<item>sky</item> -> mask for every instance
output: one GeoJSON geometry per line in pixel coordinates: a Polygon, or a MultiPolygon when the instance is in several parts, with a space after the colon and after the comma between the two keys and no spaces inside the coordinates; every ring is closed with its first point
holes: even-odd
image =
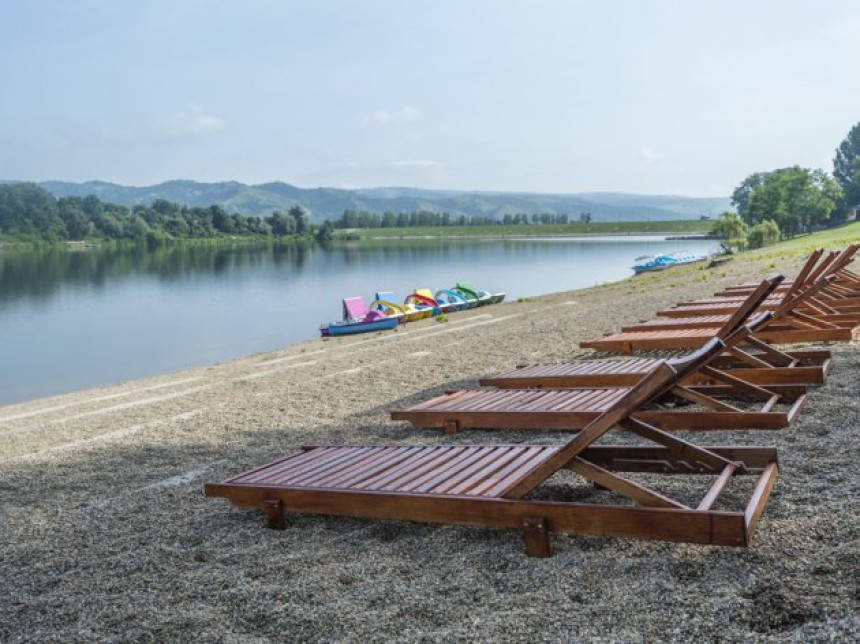
{"type": "Polygon", "coordinates": [[[242,0],[4,0],[0,30],[0,180],[101,180],[139,187],[173,179],[254,183],[281,181],[306,188],[400,186],[440,189],[568,193],[604,191],[724,197],[750,173],[794,165],[832,170],[833,151],[860,117],[860,4],[855,0],[703,0],[694,2],[645,0],[408,0],[242,0]]]}

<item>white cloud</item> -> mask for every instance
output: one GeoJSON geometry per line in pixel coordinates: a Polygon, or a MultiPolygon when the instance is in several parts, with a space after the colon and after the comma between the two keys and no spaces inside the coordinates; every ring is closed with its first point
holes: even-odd
{"type": "Polygon", "coordinates": [[[435,161],[424,159],[415,159],[411,160],[403,160],[394,162],[394,167],[409,168],[411,167],[416,168],[437,168],[442,167],[442,164],[435,161]]]}
{"type": "Polygon", "coordinates": [[[647,163],[652,164],[656,163],[664,158],[664,156],[657,153],[651,148],[648,146],[643,146],[640,151],[640,155],[647,163]]]}
{"type": "Polygon", "coordinates": [[[216,116],[205,114],[199,105],[192,103],[184,109],[169,115],[162,119],[161,124],[163,129],[170,134],[179,135],[208,133],[223,130],[227,125],[225,120],[216,116]]]}
{"type": "Polygon", "coordinates": [[[418,119],[420,115],[419,111],[415,107],[407,106],[401,109],[393,111],[385,110],[377,111],[373,116],[373,120],[376,124],[384,126],[393,123],[414,121],[418,119]]]}

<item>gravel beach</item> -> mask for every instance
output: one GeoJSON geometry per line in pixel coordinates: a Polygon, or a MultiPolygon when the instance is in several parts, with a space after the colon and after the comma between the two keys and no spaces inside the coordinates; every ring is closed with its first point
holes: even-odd
{"type": "MultiPolygon", "coordinates": [[[[202,496],[203,482],[220,480],[276,458],[298,445],[563,442],[567,436],[557,433],[465,431],[453,437],[389,420],[388,412],[448,390],[477,384],[477,379],[525,363],[589,356],[577,343],[652,315],[682,299],[709,295],[724,285],[758,279],[779,269],[792,277],[804,255],[757,254],[707,271],[695,266],[579,291],[566,292],[454,314],[445,324],[428,319],[385,334],[312,341],[222,364],[0,408],[0,642],[49,641],[345,641],[691,641],[859,641],[860,511],[858,452],[860,345],[833,344],[834,365],[825,387],[813,390],[797,422],[787,430],[679,434],[701,444],[777,445],[782,470],[749,549],[736,549],[555,534],[551,559],[527,558],[519,532],[335,517],[299,516],[286,531],[265,530],[263,514],[202,496]]],[[[599,492],[570,475],[549,487],[552,497],[585,499],[599,492]]],[[[672,484],[701,496],[702,482],[687,476],[672,484]]]]}

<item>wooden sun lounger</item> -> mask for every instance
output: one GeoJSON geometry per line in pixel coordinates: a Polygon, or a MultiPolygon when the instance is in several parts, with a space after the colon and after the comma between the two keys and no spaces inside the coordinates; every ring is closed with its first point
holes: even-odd
{"type": "MultiPolygon", "coordinates": [[[[651,358],[626,358],[605,360],[582,360],[552,364],[519,365],[513,370],[479,380],[481,385],[511,389],[634,386],[659,360],[651,358]]],[[[821,351],[779,352],[786,358],[775,364],[770,355],[756,352],[744,352],[742,359],[730,354],[725,354],[714,359],[710,366],[723,373],[753,384],[766,386],[775,385],[819,386],[823,384],[831,366],[831,352],[821,351]]],[[[684,380],[683,384],[692,385],[714,382],[705,374],[697,373],[684,380]]]]}
{"type": "MultiPolygon", "coordinates": [[[[824,249],[818,249],[812,253],[793,281],[785,281],[776,291],[793,290],[828,274],[836,275],[835,285],[855,290],[860,288],[860,277],[847,268],[860,248],[860,244],[855,243],[848,246],[840,253],[834,252],[824,255],[824,249]]],[[[716,295],[743,295],[756,287],[757,283],[748,283],[728,287],[716,295]]]]}
{"type": "MultiPolygon", "coordinates": [[[[762,310],[777,310],[795,295],[814,284],[823,282],[822,286],[815,295],[803,304],[810,314],[822,317],[826,321],[837,321],[826,317],[852,316],[860,319],[860,291],[840,282],[840,277],[844,277],[844,267],[853,260],[853,256],[857,249],[857,245],[852,245],[841,253],[833,251],[815,268],[815,261],[821,251],[817,251],[809,258],[799,274],[797,279],[786,287],[777,288],[771,298],[761,304],[762,310]]],[[[717,297],[681,302],[669,309],[658,311],[658,315],[666,317],[680,317],[689,318],[701,316],[712,316],[732,312],[735,307],[741,303],[750,291],[746,287],[740,292],[728,292],[718,293],[717,297]]]]}
{"type": "MultiPolygon", "coordinates": [[[[748,337],[746,349],[735,345],[730,352],[714,358],[708,368],[756,385],[788,385],[815,386],[823,384],[831,362],[830,351],[807,351],[786,353],[748,337]]],[[[556,364],[520,365],[512,371],[480,380],[480,385],[504,388],[523,389],[535,387],[552,388],[632,386],[658,361],[641,358],[617,360],[585,360],[556,364]]],[[[736,314],[695,319],[703,321],[702,328],[715,328],[711,335],[723,337],[735,330],[743,315],[753,309],[758,298],[766,299],[770,290],[781,286],[776,276],[759,284],[755,291],[749,293],[745,309],[740,309],[736,314]]],[[[684,384],[715,384],[713,376],[698,372],[684,379],[684,384]]]]}
{"type": "MultiPolygon", "coordinates": [[[[816,295],[830,284],[835,277],[831,276],[820,279],[808,286],[784,298],[780,306],[775,309],[768,331],[787,330],[792,328],[809,329],[851,328],[860,324],[860,314],[833,314],[816,311],[816,295]]],[[[720,315],[705,315],[689,317],[663,317],[622,327],[622,332],[629,332],[709,328],[720,328],[726,324],[732,322],[733,316],[726,314],[720,315]]]]}
{"type": "MultiPolygon", "coordinates": [[[[747,342],[756,341],[775,343],[792,343],[834,341],[851,341],[856,337],[857,324],[853,322],[827,322],[804,312],[817,292],[832,280],[832,276],[820,280],[789,298],[774,312],[772,317],[756,326],[754,338],[750,338],[747,342]]],[[[711,326],[697,327],[691,317],[677,326],[658,322],[641,324],[634,330],[629,330],[580,343],[580,347],[602,351],[628,354],[636,350],[669,349],[687,349],[701,347],[715,334],[711,326]]],[[[730,324],[738,310],[735,306],[732,317],[725,324],[730,324]]]]}
{"type": "Polygon", "coordinates": [[[735,546],[747,546],[778,474],[776,449],[761,447],[698,447],[631,417],[639,407],[675,384],[677,373],[667,363],[660,363],[633,388],[628,390],[574,438],[561,446],[531,445],[494,445],[303,447],[274,462],[219,483],[206,483],[205,495],[226,498],[236,505],[264,509],[270,528],[285,528],[285,513],[310,513],[521,529],[528,556],[550,556],[549,532],[561,532],[735,546]],[[543,501],[527,498],[554,474],[566,468],[622,498],[629,505],[543,501]],[[625,472],[710,475],[713,480],[698,505],[684,503],[621,476],[625,472]],[[748,504],[740,511],[713,510],[715,500],[738,475],[758,476],[748,504]],[[618,424],[651,443],[642,447],[596,446],[592,445],[618,424]]]}
{"type": "MultiPolygon", "coordinates": [[[[680,358],[669,362],[680,365],[676,370],[678,380],[661,395],[639,409],[632,417],[664,429],[702,431],[724,429],[782,429],[790,425],[803,406],[807,395],[805,387],[786,385],[758,386],[708,367],[715,358],[747,337],[750,329],[743,327],[725,341],[711,336],[707,351],[695,352],[696,359],[680,358]],[[703,372],[712,379],[708,384],[681,384],[695,372],[703,372]],[[742,401],[758,404],[758,408],[737,406],[742,401]]],[[[615,386],[607,387],[504,389],[465,390],[447,393],[406,409],[391,412],[391,419],[408,421],[419,427],[439,427],[449,435],[466,428],[501,429],[525,429],[575,431],[586,426],[625,395],[629,388],[615,386]]]]}

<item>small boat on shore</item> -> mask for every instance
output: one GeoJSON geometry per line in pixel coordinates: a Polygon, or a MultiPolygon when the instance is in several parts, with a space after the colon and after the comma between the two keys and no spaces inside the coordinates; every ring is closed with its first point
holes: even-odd
{"type": "Polygon", "coordinates": [[[661,271],[673,267],[706,260],[708,256],[694,254],[687,251],[681,251],[670,254],[646,255],[635,258],[636,264],[630,268],[636,273],[661,271]]]}
{"type": "Polygon", "coordinates": [[[505,291],[494,294],[487,291],[478,291],[471,283],[465,282],[458,282],[452,290],[464,296],[469,301],[474,301],[476,306],[483,306],[502,302],[506,295],[505,291]]]}
{"type": "Polygon", "coordinates": [[[320,326],[320,332],[323,337],[339,336],[394,329],[400,322],[402,315],[388,315],[382,311],[376,310],[368,310],[363,299],[359,296],[343,299],[344,320],[320,326]]]}
{"type": "Polygon", "coordinates": [[[358,296],[343,299],[343,320],[320,325],[320,333],[324,337],[345,335],[393,329],[399,324],[415,321],[452,312],[501,302],[505,297],[505,292],[493,293],[477,290],[469,282],[458,282],[453,288],[438,291],[434,297],[430,289],[416,289],[406,297],[403,304],[398,304],[392,291],[378,291],[373,302],[367,307],[362,297],[358,296]]]}

